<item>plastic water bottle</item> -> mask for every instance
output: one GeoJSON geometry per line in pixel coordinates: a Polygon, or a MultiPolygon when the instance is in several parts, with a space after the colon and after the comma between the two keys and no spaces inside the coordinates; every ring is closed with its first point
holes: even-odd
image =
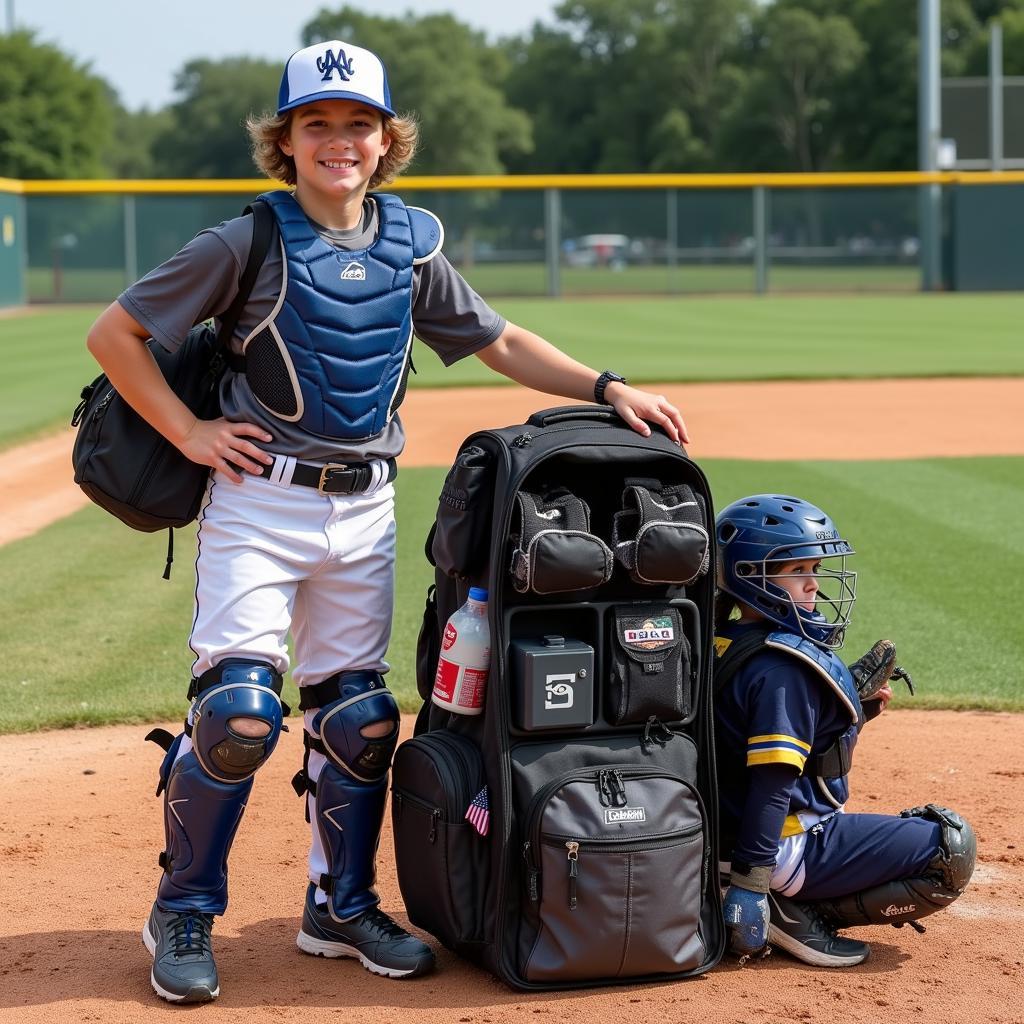
{"type": "Polygon", "coordinates": [[[453,613],[445,627],[432,695],[433,703],[452,712],[467,715],[479,715],[483,710],[490,657],[490,638],[487,611],[488,590],[473,586],[465,604],[453,613]]]}

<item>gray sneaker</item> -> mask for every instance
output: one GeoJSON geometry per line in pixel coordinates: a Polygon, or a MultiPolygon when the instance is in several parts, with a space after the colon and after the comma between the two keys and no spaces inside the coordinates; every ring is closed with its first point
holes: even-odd
{"type": "Polygon", "coordinates": [[[151,985],[158,996],[171,1002],[198,1003],[211,1001],[219,995],[219,982],[211,944],[212,916],[195,911],[182,912],[166,911],[154,903],[143,929],[142,936],[145,946],[153,957],[151,985]]]}
{"type": "Polygon", "coordinates": [[[838,936],[836,926],[815,902],[797,902],[772,891],[768,893],[770,914],[769,942],[800,961],[818,967],[848,967],[860,964],[868,958],[870,951],[868,944],[838,936]]]}
{"type": "Polygon", "coordinates": [[[297,937],[297,947],[305,953],[331,958],[350,957],[358,959],[364,967],[372,973],[393,978],[410,978],[429,972],[434,966],[435,959],[431,948],[413,936],[377,907],[373,907],[351,920],[341,923],[332,920],[326,905],[318,906],[315,901],[316,886],[309,884],[301,928],[297,937]]]}

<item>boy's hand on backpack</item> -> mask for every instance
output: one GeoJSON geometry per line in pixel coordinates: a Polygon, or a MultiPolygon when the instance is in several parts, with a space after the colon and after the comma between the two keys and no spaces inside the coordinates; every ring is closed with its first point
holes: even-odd
{"type": "Polygon", "coordinates": [[[247,438],[251,437],[267,443],[273,439],[265,430],[252,424],[230,422],[223,418],[204,420],[197,418],[183,438],[174,443],[190,460],[222,472],[233,482],[239,485],[242,481],[241,471],[261,475],[263,467],[273,463],[273,457],[264,452],[247,438]]]}
{"type": "Polygon", "coordinates": [[[670,439],[677,443],[689,443],[690,439],[680,411],[663,396],[632,387],[622,382],[613,381],[606,387],[605,400],[613,406],[620,417],[636,432],[646,437],[651,435],[650,422],[661,427],[670,439]]]}

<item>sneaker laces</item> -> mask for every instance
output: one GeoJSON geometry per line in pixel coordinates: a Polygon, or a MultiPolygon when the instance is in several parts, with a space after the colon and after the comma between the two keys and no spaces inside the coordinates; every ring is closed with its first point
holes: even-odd
{"type": "Polygon", "coordinates": [[[174,956],[180,958],[186,956],[212,956],[211,936],[212,916],[195,911],[187,911],[175,915],[170,925],[174,956]]]}
{"type": "Polygon", "coordinates": [[[802,908],[817,926],[831,938],[837,938],[839,927],[827,913],[823,909],[820,904],[810,902],[801,904],[802,908]]]}
{"type": "Polygon", "coordinates": [[[377,907],[372,907],[363,913],[361,920],[380,934],[381,939],[390,940],[395,940],[408,937],[409,933],[388,915],[377,907]]]}

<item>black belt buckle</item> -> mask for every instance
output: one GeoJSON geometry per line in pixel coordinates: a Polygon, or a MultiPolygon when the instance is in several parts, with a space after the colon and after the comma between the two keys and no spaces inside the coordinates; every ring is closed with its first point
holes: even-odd
{"type": "Polygon", "coordinates": [[[350,467],[344,464],[326,464],[321,469],[317,488],[320,493],[327,494],[341,494],[352,493],[357,490],[359,475],[358,467],[350,467]]]}

